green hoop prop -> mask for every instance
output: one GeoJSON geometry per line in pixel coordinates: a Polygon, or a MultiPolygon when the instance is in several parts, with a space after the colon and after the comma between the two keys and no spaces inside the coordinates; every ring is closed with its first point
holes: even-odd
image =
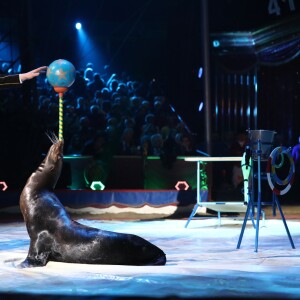
{"type": "Polygon", "coordinates": [[[276,147],[271,153],[268,160],[267,167],[267,177],[269,185],[273,193],[277,195],[282,195],[287,193],[290,189],[294,181],[295,167],[292,155],[290,150],[285,147],[276,147]],[[277,176],[276,169],[280,169],[283,165],[285,161],[285,156],[287,156],[289,164],[289,172],[285,179],[281,179],[277,176]],[[276,164],[277,158],[280,158],[280,162],[276,164]],[[282,186],[284,188],[279,190],[278,186],[282,186]]]}

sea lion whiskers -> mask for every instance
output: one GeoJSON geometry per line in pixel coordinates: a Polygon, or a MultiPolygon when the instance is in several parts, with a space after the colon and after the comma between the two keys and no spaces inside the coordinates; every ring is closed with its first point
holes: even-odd
{"type": "Polygon", "coordinates": [[[50,132],[45,132],[45,133],[51,142],[54,144],[54,139],[53,141],[52,134],[54,133],[50,132]]]}
{"type": "Polygon", "coordinates": [[[49,138],[52,143],[53,144],[57,144],[55,143],[59,142],[59,138],[56,136],[54,132],[46,132],[47,137],[49,138]]]}

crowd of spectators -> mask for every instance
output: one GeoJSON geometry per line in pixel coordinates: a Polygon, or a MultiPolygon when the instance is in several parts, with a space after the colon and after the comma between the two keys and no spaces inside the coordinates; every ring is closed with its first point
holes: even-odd
{"type": "MultiPolygon", "coordinates": [[[[154,80],[147,82],[133,79],[124,72],[120,74],[113,73],[109,75],[109,67],[101,73],[94,69],[93,63],[88,63],[85,68],[76,71],[76,78],[74,83],[63,96],[64,104],[63,135],[65,144],[64,155],[91,155],[98,159],[105,159],[113,155],[131,155],[160,156],[167,161],[178,156],[196,155],[193,135],[187,130],[185,125],[174,111],[170,109],[166,94],[161,84],[154,80]]],[[[30,102],[31,110],[36,111],[33,122],[39,127],[41,131],[58,133],[58,95],[47,81],[46,76],[40,76],[37,81],[35,93],[38,100],[30,102]]],[[[6,90],[6,97],[2,96],[0,110],[7,111],[14,110],[13,106],[22,106],[21,92],[6,90]]],[[[41,147],[46,152],[46,145],[41,147]]]]}

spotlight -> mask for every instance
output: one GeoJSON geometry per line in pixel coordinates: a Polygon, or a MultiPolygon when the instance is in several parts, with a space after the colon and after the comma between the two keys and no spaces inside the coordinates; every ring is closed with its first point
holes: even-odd
{"type": "Polygon", "coordinates": [[[201,66],[198,71],[198,78],[201,78],[203,74],[203,69],[201,66]]]}
{"type": "Polygon", "coordinates": [[[215,48],[220,46],[220,44],[219,40],[214,40],[213,43],[213,47],[215,47],[215,48]]]}
{"type": "Polygon", "coordinates": [[[202,101],[201,101],[198,108],[198,111],[201,112],[203,108],[204,104],[202,101]]]}
{"type": "Polygon", "coordinates": [[[82,28],[82,24],[79,22],[77,22],[75,26],[76,29],[79,30],[82,28]]]}

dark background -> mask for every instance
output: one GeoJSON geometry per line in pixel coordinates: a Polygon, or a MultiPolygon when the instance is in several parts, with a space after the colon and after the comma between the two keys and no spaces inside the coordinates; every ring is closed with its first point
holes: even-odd
{"type": "MultiPolygon", "coordinates": [[[[104,66],[109,65],[108,72],[126,72],[134,78],[147,81],[155,78],[164,88],[169,102],[176,110],[197,138],[199,146],[205,148],[205,126],[211,126],[213,133],[225,141],[228,132],[233,133],[255,125],[245,119],[235,122],[236,115],[225,115],[231,120],[227,127],[216,125],[218,116],[213,116],[213,124],[207,124],[203,111],[198,111],[199,102],[204,100],[204,81],[198,78],[198,69],[204,65],[203,56],[204,44],[201,17],[201,0],[196,0],[93,0],[57,0],[42,1],[36,0],[0,1],[1,39],[9,35],[19,50],[19,59],[23,72],[42,65],[47,65],[59,58],[64,58],[74,63],[76,69],[83,68],[87,62],[92,61],[100,73],[104,72],[104,66]],[[77,33],[74,27],[75,21],[81,21],[86,31],[98,50],[90,55],[82,56],[77,44],[77,33]]],[[[299,73],[300,57],[273,65],[261,64],[255,57],[257,49],[246,49],[241,55],[239,47],[213,49],[212,40],[227,32],[253,32],[299,16],[300,0],[293,0],[295,10],[290,10],[289,1],[278,0],[280,15],[270,14],[268,10],[269,0],[208,0],[208,22],[211,75],[212,113],[217,99],[215,77],[219,74],[220,66],[224,62],[233,74],[241,66],[247,68],[253,57],[257,68],[258,90],[258,114],[256,118],[257,128],[274,130],[280,133],[284,144],[288,146],[293,145],[297,142],[300,131],[298,116],[300,82],[299,73]]],[[[42,132],[32,134],[31,116],[29,111],[25,125],[16,124],[16,117],[2,120],[2,145],[10,148],[12,165],[16,157],[26,157],[25,147],[32,150],[32,139],[39,139],[42,132]]],[[[290,26],[293,30],[294,38],[299,36],[298,24],[292,21],[290,26]]],[[[24,114],[27,104],[29,90],[23,90],[24,114]]],[[[299,51],[299,40],[295,46],[299,51]]],[[[282,36],[283,43],[288,37],[282,36]]],[[[36,157],[40,155],[37,148],[36,157]]]]}
{"type": "MultiPolygon", "coordinates": [[[[77,69],[84,67],[87,61],[93,60],[92,56],[78,58],[78,53],[76,45],[76,31],[73,25],[75,21],[80,20],[99,51],[100,63],[94,61],[100,72],[105,65],[110,65],[110,71],[120,72],[125,71],[133,77],[148,80],[155,77],[165,88],[170,101],[190,124],[193,130],[197,132],[204,126],[202,116],[197,113],[199,99],[203,97],[203,84],[197,77],[199,67],[203,65],[201,27],[201,0],[142,0],[109,1],[105,0],[67,0],[63,1],[13,0],[0,3],[0,14],[4,18],[14,18],[17,23],[15,30],[19,38],[22,64],[24,71],[40,65],[48,65],[57,58],[66,58],[73,62],[77,69]]],[[[299,15],[299,0],[293,0],[296,11],[291,11],[287,1],[278,0],[280,15],[268,13],[269,0],[209,0],[208,5],[208,14],[209,25],[208,29],[210,33],[247,31],[256,30],[279,22],[292,16],[299,15]]],[[[285,71],[291,73],[299,79],[297,71],[299,64],[298,60],[286,67],[267,69],[264,74],[271,72],[274,79],[285,71]]],[[[267,77],[266,82],[261,82],[261,88],[272,84],[267,77]]],[[[290,142],[296,142],[293,136],[290,142]]]]}

